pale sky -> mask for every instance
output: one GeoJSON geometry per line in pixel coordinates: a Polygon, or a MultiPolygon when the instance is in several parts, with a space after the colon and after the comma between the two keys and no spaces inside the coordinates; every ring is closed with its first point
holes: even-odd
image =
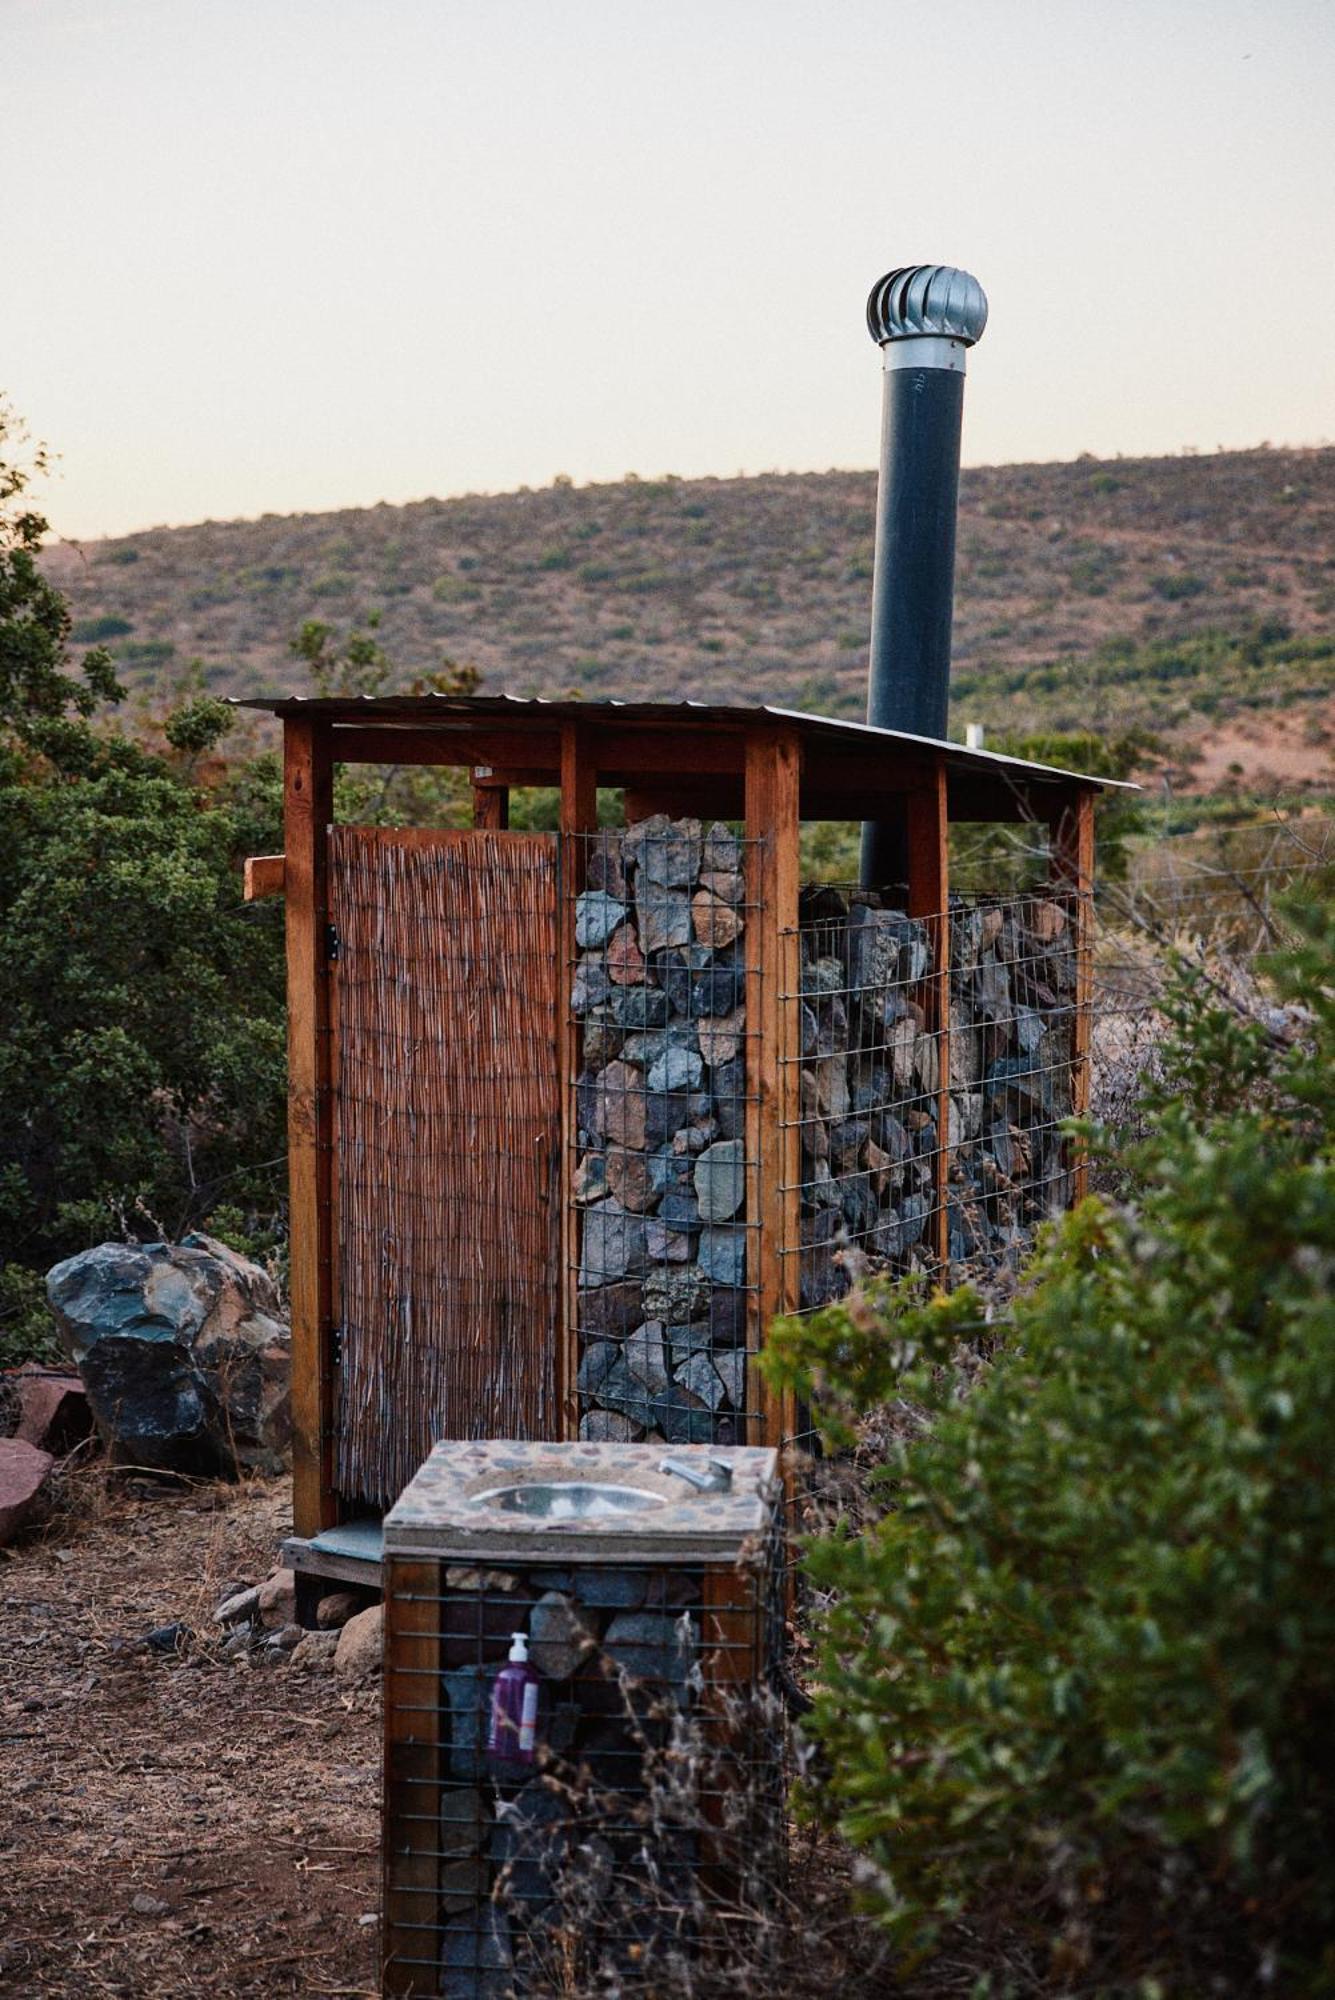
{"type": "Polygon", "coordinates": [[[972,464],[1335,438],[1335,7],[1330,0],[824,0],[39,0],[0,0],[1,389],[63,463],[45,498],[57,531],[81,537],[193,521],[586,480],[872,466],[877,450],[880,365],[861,318],[870,284],[893,264],[938,260],[971,268],[989,292],[992,321],[970,364],[963,456],[972,464]]]}

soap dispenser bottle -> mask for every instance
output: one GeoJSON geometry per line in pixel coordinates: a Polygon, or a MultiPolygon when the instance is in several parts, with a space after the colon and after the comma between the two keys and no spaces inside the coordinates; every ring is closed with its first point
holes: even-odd
{"type": "Polygon", "coordinates": [[[527,1641],[524,1632],[512,1634],[512,1644],[507,1663],[498,1674],[493,1688],[487,1740],[487,1752],[490,1757],[509,1766],[531,1766],[536,1760],[538,1732],[540,1677],[528,1659],[527,1641]]]}

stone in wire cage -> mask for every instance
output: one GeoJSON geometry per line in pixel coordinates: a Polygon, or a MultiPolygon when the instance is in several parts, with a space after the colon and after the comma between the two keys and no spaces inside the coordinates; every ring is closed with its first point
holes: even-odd
{"type": "Polygon", "coordinates": [[[748,1110],[755,1096],[748,1077],[747,944],[755,909],[748,899],[747,844],[725,823],[655,815],[625,829],[574,838],[583,888],[577,899],[569,1002],[581,1049],[574,1108],[578,1258],[575,1279],[580,1437],[592,1441],[741,1442],[754,1415],[747,1351],[756,1176],[748,1110]]]}

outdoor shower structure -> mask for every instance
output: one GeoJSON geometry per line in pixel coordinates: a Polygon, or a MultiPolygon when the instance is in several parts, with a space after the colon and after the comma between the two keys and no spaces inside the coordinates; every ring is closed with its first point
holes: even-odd
{"type": "Polygon", "coordinates": [[[795,1434],[797,1414],[753,1365],[774,1315],[827,1303],[865,1270],[993,1270],[1018,1257],[1040,1217],[1071,1202],[1084,1171],[1060,1124],[1088,1106],[1094,779],[926,737],[772,708],[424,696],[261,702],[284,725],[285,855],[251,862],[247,893],[285,895],[290,1036],[290,1148],[295,1530],[286,1558],[309,1572],[366,1578],[379,1557],[378,1520],[440,1438],[779,1446],[795,1434]],[[340,765],[461,766],[472,775],[472,828],[394,830],[334,823],[334,772],[340,765]],[[952,897],[949,829],[960,822],[1024,824],[1047,855],[1045,882],[1021,896],[952,897]],[[801,883],[802,822],[874,822],[895,831],[905,879],[851,890],[801,883]],[[554,788],[555,830],[510,831],[510,792],[554,788]]]}

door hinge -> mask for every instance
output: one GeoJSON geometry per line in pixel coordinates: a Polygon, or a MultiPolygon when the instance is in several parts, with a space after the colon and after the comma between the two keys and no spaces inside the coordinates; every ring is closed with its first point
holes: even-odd
{"type": "Polygon", "coordinates": [[[341,1328],[334,1327],[329,1330],[329,1346],[330,1366],[336,1369],[341,1367],[343,1359],[343,1338],[341,1328]]]}
{"type": "Polygon", "coordinates": [[[339,960],[341,948],[341,938],[338,925],[332,922],[326,925],[325,932],[326,951],[328,960],[332,962],[339,960]]]}

